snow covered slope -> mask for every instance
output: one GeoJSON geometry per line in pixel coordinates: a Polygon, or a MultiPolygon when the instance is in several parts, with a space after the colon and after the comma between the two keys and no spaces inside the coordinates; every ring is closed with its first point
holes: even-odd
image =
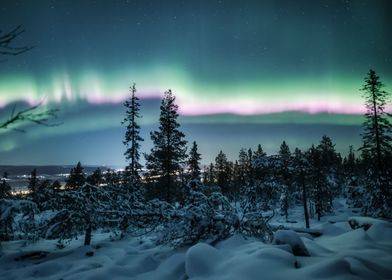
{"type": "Polygon", "coordinates": [[[78,279],[198,279],[317,279],[392,279],[392,223],[357,218],[361,222],[373,222],[366,232],[363,227],[353,230],[348,223],[350,216],[340,214],[327,219],[335,221],[325,221],[315,226],[316,230],[322,233],[321,237],[315,238],[305,233],[299,235],[311,256],[295,256],[288,244],[271,245],[252,239],[245,240],[242,236],[237,235],[219,243],[214,247],[207,244],[200,243],[188,248],[174,250],[167,247],[158,247],[148,239],[127,238],[112,241],[108,233],[95,233],[92,247],[82,246],[82,239],[72,241],[65,249],[57,249],[55,241],[42,240],[33,244],[27,244],[23,241],[2,242],[2,256],[0,260],[0,279],[78,279]]]}

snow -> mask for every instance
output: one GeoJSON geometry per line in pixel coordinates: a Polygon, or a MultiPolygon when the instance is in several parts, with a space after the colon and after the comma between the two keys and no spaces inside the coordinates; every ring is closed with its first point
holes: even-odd
{"type": "Polygon", "coordinates": [[[186,273],[190,278],[197,277],[206,277],[212,274],[214,270],[219,264],[222,258],[221,252],[209,245],[204,243],[200,243],[195,245],[188,249],[185,258],[185,269],[186,273]]]}
{"type": "Polygon", "coordinates": [[[277,230],[274,235],[273,244],[277,245],[281,245],[285,244],[289,245],[294,255],[299,256],[309,256],[309,253],[306,247],[301,239],[297,233],[292,230],[277,230]]]}
{"type": "MultiPolygon", "coordinates": [[[[27,279],[62,279],[66,280],[99,279],[219,279],[225,280],[280,279],[391,279],[392,271],[392,223],[374,219],[366,232],[363,228],[352,229],[347,221],[353,219],[369,222],[368,218],[352,217],[352,212],[342,206],[337,210],[335,215],[324,217],[321,222],[312,221],[312,230],[322,233],[320,237],[311,236],[307,233],[297,233],[291,230],[280,230],[275,233],[275,238],[280,245],[267,244],[253,238],[246,238],[240,235],[235,235],[212,246],[205,243],[199,243],[193,246],[175,249],[165,246],[154,246],[154,236],[139,238],[127,236],[120,240],[114,238],[110,233],[98,231],[93,233],[93,246],[83,246],[83,236],[66,244],[66,248],[60,249],[56,246],[56,240],[40,240],[34,243],[22,240],[1,242],[0,265],[0,280],[27,279]],[[293,245],[303,244],[311,256],[295,256],[292,252],[293,245]],[[86,256],[87,252],[93,252],[93,256],[86,256]],[[32,256],[24,258],[28,253],[32,256]]],[[[294,214],[291,219],[297,219],[294,214]]],[[[298,223],[298,229],[303,224],[298,223]]]]}

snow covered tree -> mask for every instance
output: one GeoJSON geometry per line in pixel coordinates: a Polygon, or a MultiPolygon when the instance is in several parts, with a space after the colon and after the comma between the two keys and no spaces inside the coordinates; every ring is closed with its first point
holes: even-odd
{"type": "Polygon", "coordinates": [[[144,140],[140,135],[140,127],[136,120],[141,119],[140,112],[140,108],[139,99],[136,95],[136,87],[135,82],[130,89],[131,93],[130,97],[123,103],[126,108],[126,115],[122,123],[122,124],[126,124],[126,129],[125,138],[123,142],[126,147],[126,150],[124,154],[126,159],[129,163],[125,169],[125,177],[124,179],[126,187],[129,189],[129,192],[134,192],[136,188],[141,188],[140,183],[140,175],[139,173],[142,167],[140,163],[140,142],[144,140]]]}
{"type": "Polygon", "coordinates": [[[200,165],[201,155],[202,154],[198,153],[198,147],[196,142],[194,141],[192,145],[192,147],[190,151],[188,162],[190,177],[191,180],[200,180],[201,171],[200,169],[200,165]]]}
{"type": "Polygon", "coordinates": [[[328,183],[326,175],[323,171],[323,161],[319,148],[318,150],[313,144],[310,149],[306,153],[306,158],[309,164],[309,179],[312,183],[312,187],[310,191],[311,198],[314,203],[316,215],[319,222],[322,216],[331,210],[330,199],[330,192],[328,188],[328,183]]]}
{"type": "Polygon", "coordinates": [[[235,208],[231,205],[227,198],[219,192],[214,192],[206,196],[205,187],[198,181],[191,181],[186,188],[186,195],[183,207],[169,209],[164,214],[164,222],[158,233],[158,243],[168,244],[176,247],[195,244],[201,241],[214,245],[218,242],[227,238],[235,232],[239,227],[238,215],[235,208]]]}
{"type": "Polygon", "coordinates": [[[76,189],[84,185],[86,178],[85,180],[85,175],[83,169],[83,168],[80,162],[78,162],[76,166],[76,167],[70,169],[70,174],[66,181],[66,188],[69,189],[76,189]]]}
{"type": "Polygon", "coordinates": [[[341,156],[337,153],[335,149],[335,145],[332,141],[331,138],[324,134],[317,148],[319,150],[322,163],[321,164],[321,168],[323,173],[326,178],[329,195],[330,205],[332,209],[332,199],[337,196],[341,194],[341,180],[340,176],[341,164],[341,156]]]}
{"type": "Polygon", "coordinates": [[[369,213],[376,216],[392,217],[392,179],[392,125],[389,120],[390,115],[386,112],[386,108],[390,94],[383,90],[384,86],[379,77],[374,70],[370,70],[365,78],[365,83],[362,89],[365,100],[365,104],[366,110],[362,136],[363,144],[359,150],[362,152],[362,157],[365,166],[368,179],[367,184],[367,192],[369,196],[366,207],[364,209],[365,213],[369,213]]]}
{"type": "Polygon", "coordinates": [[[61,241],[67,239],[76,238],[81,231],[85,232],[84,245],[91,245],[92,230],[100,226],[103,227],[109,221],[115,220],[113,217],[116,213],[114,208],[118,206],[113,199],[111,193],[102,187],[98,187],[87,184],[84,185],[76,189],[66,191],[61,194],[58,205],[58,211],[48,219],[44,228],[45,232],[45,237],[50,239],[57,238],[61,241]]]}
{"type": "Polygon", "coordinates": [[[203,177],[203,184],[206,186],[211,186],[215,184],[215,171],[214,164],[212,163],[210,163],[210,165],[206,167],[205,166],[203,177]]]}
{"type": "Polygon", "coordinates": [[[180,196],[179,185],[177,181],[179,172],[181,171],[186,160],[186,142],[184,133],[179,130],[180,126],[177,120],[178,116],[178,107],[175,103],[175,97],[170,89],[165,93],[160,106],[160,113],[159,126],[158,130],[150,133],[151,139],[154,145],[150,153],[145,155],[146,161],[146,166],[148,173],[149,180],[152,184],[154,189],[153,192],[157,193],[158,197],[165,199],[169,203],[180,196]]]}
{"type": "Polygon", "coordinates": [[[22,200],[0,199],[0,241],[11,240],[17,236],[21,238],[32,240],[36,240],[38,237],[38,233],[34,217],[37,211],[36,204],[29,200],[22,200]],[[14,218],[18,216],[17,220],[14,218]]]}

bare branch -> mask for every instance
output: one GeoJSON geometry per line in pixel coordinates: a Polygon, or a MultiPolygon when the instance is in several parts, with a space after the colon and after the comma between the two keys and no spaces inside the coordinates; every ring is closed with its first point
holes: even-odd
{"type": "Polygon", "coordinates": [[[26,132],[19,128],[12,128],[9,126],[14,125],[23,124],[28,122],[33,123],[44,126],[52,127],[61,125],[61,123],[50,123],[51,120],[57,118],[58,109],[48,109],[41,111],[36,111],[41,107],[42,103],[42,102],[22,110],[15,113],[15,105],[12,110],[10,117],[4,122],[0,123],[0,129],[8,129],[10,128],[16,131],[21,132],[26,132]]]}
{"type": "MultiPolygon", "coordinates": [[[[12,30],[2,35],[0,35],[0,55],[9,55],[16,56],[26,52],[34,48],[34,46],[28,46],[18,47],[12,46],[13,41],[20,35],[25,32],[25,31],[20,24],[19,26],[18,26],[12,30]]],[[[0,60],[0,62],[4,61],[5,60],[0,60]]],[[[2,33],[0,30],[0,34],[2,33]]]]}

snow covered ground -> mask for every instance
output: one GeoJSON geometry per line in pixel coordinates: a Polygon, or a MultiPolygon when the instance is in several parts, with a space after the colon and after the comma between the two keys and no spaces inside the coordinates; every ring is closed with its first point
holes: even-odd
{"type": "MultiPolygon", "coordinates": [[[[348,209],[342,200],[337,200],[335,215],[324,217],[321,222],[311,221],[312,229],[322,233],[322,236],[314,238],[309,233],[300,233],[299,236],[311,256],[294,256],[289,245],[285,244],[276,245],[266,244],[253,239],[245,239],[241,236],[237,235],[219,243],[214,247],[203,243],[187,248],[173,250],[167,247],[157,246],[147,238],[142,239],[129,237],[121,240],[113,240],[108,233],[94,233],[92,246],[82,246],[82,238],[71,241],[64,249],[58,249],[55,241],[42,240],[31,245],[23,241],[2,242],[2,256],[0,260],[0,279],[114,279],[256,279],[392,279],[392,224],[378,220],[365,218],[356,218],[359,225],[370,224],[370,228],[366,231],[362,228],[352,230],[348,221],[353,214],[352,209],[348,209]],[[37,252],[45,252],[40,254],[33,254],[37,252]]],[[[281,224],[291,228],[302,228],[301,208],[299,207],[291,213],[290,223],[283,223],[284,218],[279,216],[272,221],[275,226],[281,224]]]]}

